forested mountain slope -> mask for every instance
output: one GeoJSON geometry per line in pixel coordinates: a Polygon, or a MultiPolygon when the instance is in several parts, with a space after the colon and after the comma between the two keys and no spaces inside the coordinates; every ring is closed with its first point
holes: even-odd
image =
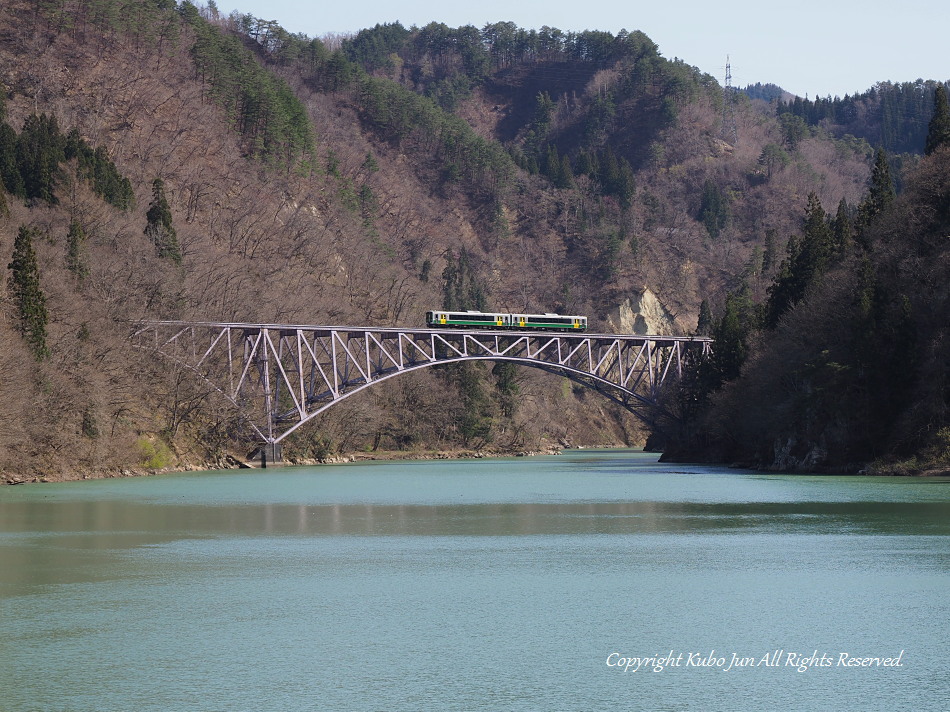
{"type": "MultiPolygon", "coordinates": [[[[799,97],[778,101],[779,116],[787,114],[800,118],[809,126],[823,128],[840,136],[848,134],[862,138],[892,154],[920,154],[928,132],[928,125],[933,112],[933,97],[938,81],[919,79],[913,82],[894,83],[882,82],[864,92],[853,96],[806,99],[799,97]]],[[[947,82],[941,84],[947,89],[947,82]]]]}
{"type": "Polygon", "coordinates": [[[708,322],[718,341],[714,358],[699,367],[679,395],[687,425],[670,444],[670,456],[731,461],[782,470],[897,473],[902,474],[950,472],[950,290],[950,105],[945,87],[937,85],[932,99],[934,107],[924,143],[926,155],[906,177],[905,191],[896,196],[884,151],[878,151],[869,191],[852,221],[843,211],[827,216],[815,199],[809,201],[801,239],[790,242],[787,255],[765,301],[758,304],[743,290],[729,296],[722,318],[708,322]]]}
{"type": "Polygon", "coordinates": [[[690,444],[676,451],[678,457],[715,459],[779,469],[851,472],[859,470],[905,474],[950,470],[950,373],[948,285],[950,281],[950,141],[946,147],[928,157],[909,178],[905,192],[868,228],[866,244],[852,245],[832,260],[826,273],[815,276],[798,302],[771,328],[763,328],[753,305],[739,311],[736,323],[746,350],[736,374],[712,394],[698,417],[690,444]]]}
{"type": "MultiPolygon", "coordinates": [[[[8,264],[0,350],[4,394],[0,407],[0,470],[10,473],[74,473],[207,462],[248,445],[241,421],[186,374],[148,360],[128,346],[129,325],[142,318],[415,325],[432,306],[587,313],[597,329],[624,328],[621,312],[647,290],[666,306],[668,321],[653,328],[685,332],[695,328],[703,298],[716,307],[741,283],[762,297],[812,191],[824,205],[857,205],[865,193],[872,153],[867,142],[782,123],[768,106],[722,90],[713,78],[663,56],[645,34],[521,30],[507,23],[476,28],[378,26],[336,43],[292,34],[272,23],[171,0],[10,1],[0,9],[0,80],[4,85],[0,134],[0,251],[8,264]]],[[[333,409],[286,448],[291,455],[312,456],[357,449],[479,448],[532,449],[545,445],[643,442],[638,426],[601,401],[545,374],[500,367],[431,371],[393,381],[333,409]]]]}

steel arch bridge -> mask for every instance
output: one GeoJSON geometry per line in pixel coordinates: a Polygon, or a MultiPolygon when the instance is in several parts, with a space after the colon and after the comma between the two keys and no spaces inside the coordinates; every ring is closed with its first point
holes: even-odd
{"type": "Polygon", "coordinates": [[[133,333],[133,343],[189,368],[223,394],[247,420],[262,442],[273,448],[294,431],[340,401],[388,378],[435,365],[478,360],[511,362],[556,373],[595,390],[654,427],[664,412],[657,396],[666,381],[681,377],[687,354],[708,355],[712,340],[704,337],[685,337],[479,330],[461,330],[167,321],[141,322],[133,333]]]}

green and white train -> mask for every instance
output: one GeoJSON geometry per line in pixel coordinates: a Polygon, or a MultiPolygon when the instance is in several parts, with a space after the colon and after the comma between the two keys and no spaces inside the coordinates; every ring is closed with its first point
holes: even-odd
{"type": "Polygon", "coordinates": [[[426,322],[430,328],[477,328],[501,330],[529,330],[572,331],[581,332],[587,330],[587,317],[575,315],[491,313],[475,311],[427,311],[426,322]]]}

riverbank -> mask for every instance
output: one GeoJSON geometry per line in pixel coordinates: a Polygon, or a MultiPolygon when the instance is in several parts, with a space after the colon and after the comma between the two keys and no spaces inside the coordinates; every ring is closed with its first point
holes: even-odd
{"type": "Polygon", "coordinates": [[[672,455],[664,452],[659,459],[662,463],[699,464],[728,467],[732,469],[774,473],[776,474],[836,476],[905,477],[921,478],[950,477],[950,467],[941,463],[913,461],[909,462],[887,463],[880,462],[858,463],[845,467],[838,467],[807,465],[800,463],[787,463],[783,466],[753,462],[739,462],[698,455],[696,453],[672,455]]]}
{"type": "MultiPolygon", "coordinates": [[[[399,461],[416,460],[420,461],[523,457],[560,455],[564,449],[606,449],[615,450],[632,449],[624,445],[601,445],[592,446],[572,446],[543,448],[534,450],[460,449],[389,451],[356,451],[319,459],[293,458],[277,463],[269,463],[267,470],[289,466],[331,465],[375,461],[399,461]]],[[[23,476],[0,472],[0,485],[13,485],[131,477],[145,477],[168,473],[236,469],[262,469],[259,461],[250,461],[229,453],[218,460],[199,463],[185,464],[157,469],[141,468],[126,468],[96,471],[74,471],[63,474],[29,475],[23,476]]],[[[933,466],[909,468],[906,463],[892,464],[871,463],[848,471],[830,468],[805,470],[778,470],[745,463],[730,463],[707,461],[706,464],[724,466],[736,469],[774,472],[782,474],[929,478],[950,477],[950,468],[933,466]]],[[[663,455],[659,461],[668,463],[695,464],[703,460],[684,460],[663,455]]]]}
{"type": "MultiPolygon", "coordinates": [[[[267,469],[274,469],[287,466],[328,465],[368,461],[421,460],[419,461],[495,458],[524,457],[561,454],[562,448],[549,447],[536,450],[457,449],[423,451],[360,451],[337,455],[321,459],[290,458],[285,461],[269,464],[267,469]]],[[[74,471],[62,474],[30,475],[25,476],[0,473],[0,485],[14,485],[131,477],[144,477],[177,472],[237,469],[262,469],[259,461],[250,461],[228,454],[214,461],[165,467],[157,469],[139,468],[125,468],[97,471],[74,471]]],[[[623,446],[597,446],[601,448],[623,449],[623,446]]],[[[577,449],[586,449],[583,445],[577,449]]]]}
{"type": "Polygon", "coordinates": [[[526,457],[544,455],[559,455],[563,451],[559,448],[545,448],[547,449],[510,451],[487,449],[467,450],[409,451],[391,451],[357,452],[320,459],[293,459],[281,464],[288,465],[303,465],[336,464],[366,461],[471,459],[517,457],[526,457]]]}

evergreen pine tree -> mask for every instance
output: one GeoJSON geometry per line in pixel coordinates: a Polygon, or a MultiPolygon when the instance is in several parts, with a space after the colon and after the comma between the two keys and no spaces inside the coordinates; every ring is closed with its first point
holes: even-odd
{"type": "Polygon", "coordinates": [[[766,168],[766,178],[770,181],[774,173],[788,165],[791,159],[782,147],[774,143],[770,143],[765,146],[758,159],[758,163],[766,168]]]}
{"type": "Polygon", "coordinates": [[[164,183],[159,177],[153,180],[153,198],[146,214],[147,224],[144,231],[156,247],[159,257],[171,259],[175,264],[181,264],[182,257],[177,239],[177,235],[172,223],[171,211],[164,192],[164,183]]]}
{"type": "Polygon", "coordinates": [[[557,187],[560,181],[561,163],[559,153],[557,147],[551,143],[548,147],[543,157],[541,167],[541,173],[547,178],[557,187]]]}
{"type": "Polygon", "coordinates": [[[934,103],[934,114],[929,124],[925,147],[925,154],[929,155],[942,146],[950,145],[950,108],[946,88],[942,83],[935,88],[934,103]]]}
{"type": "Polygon", "coordinates": [[[762,260],[762,274],[767,276],[772,271],[777,260],[776,254],[775,233],[774,229],[767,229],[766,234],[762,260]]]}
{"type": "Polygon", "coordinates": [[[747,284],[743,284],[740,289],[727,295],[722,316],[716,322],[711,334],[715,340],[715,348],[711,357],[704,367],[706,371],[702,379],[706,392],[716,391],[724,382],[733,380],[739,376],[741,369],[750,352],[752,336],[760,326],[760,311],[752,300],[751,292],[747,284]]]}
{"type": "Polygon", "coordinates": [[[602,159],[599,163],[600,171],[599,179],[602,187],[602,192],[609,195],[615,193],[620,179],[620,165],[618,160],[612,149],[608,146],[602,159]]]}
{"type": "Polygon", "coordinates": [[[892,203],[896,196],[894,185],[885,151],[879,147],[876,153],[874,165],[870,176],[868,195],[858,208],[859,222],[858,238],[866,249],[870,248],[868,229],[872,221],[892,203]]]}
{"type": "Polygon", "coordinates": [[[703,299],[701,303],[699,313],[696,331],[696,336],[709,336],[713,328],[713,317],[711,309],[707,300],[703,299]]]}
{"type": "MultiPolygon", "coordinates": [[[[456,426],[466,445],[473,441],[484,440],[490,436],[492,420],[491,415],[491,402],[486,392],[480,376],[481,370],[471,363],[459,363],[445,368],[442,372],[458,386],[461,404],[456,426]]],[[[463,247],[456,261],[450,254],[446,258],[447,265],[443,272],[443,308],[450,310],[472,310],[485,311],[488,301],[470,265],[467,252],[463,247]]],[[[502,396],[503,402],[505,397],[504,390],[502,396]]]]}
{"type": "Polygon", "coordinates": [[[9,289],[17,311],[17,328],[23,336],[35,358],[40,360],[50,355],[46,342],[46,327],[49,319],[45,301],[45,296],[40,286],[38,263],[32,243],[35,231],[22,224],[15,239],[12,259],[7,268],[12,272],[9,281],[9,289]]]}
{"type": "Polygon", "coordinates": [[[834,247],[836,252],[846,251],[852,244],[854,240],[854,230],[851,216],[851,212],[846,200],[843,197],[839,203],[836,215],[833,221],[834,247]]]}
{"type": "Polygon", "coordinates": [[[65,137],[64,155],[67,161],[75,159],[77,164],[77,177],[89,181],[94,192],[112,205],[123,210],[131,208],[134,201],[134,193],[130,181],[122,176],[103,147],[92,149],[80,135],[78,130],[74,128],[65,137]]]}
{"type": "Polygon", "coordinates": [[[503,416],[509,418],[513,417],[517,408],[518,402],[517,396],[519,392],[519,387],[516,380],[517,374],[517,369],[514,363],[508,362],[498,362],[491,370],[496,379],[496,388],[503,416]]]}
{"type": "Polygon", "coordinates": [[[537,93],[535,100],[535,104],[534,127],[537,135],[542,139],[546,136],[554,113],[555,105],[547,91],[537,93]]]}
{"type": "Polygon", "coordinates": [[[624,210],[629,209],[635,190],[635,181],[632,166],[626,158],[621,157],[618,162],[618,173],[615,186],[613,192],[617,197],[621,206],[624,210]]]}
{"type": "Polygon", "coordinates": [[[574,179],[574,175],[571,167],[571,163],[568,155],[564,154],[561,158],[561,163],[556,183],[557,187],[567,189],[573,188],[575,186],[574,179]]]}
{"type": "Polygon", "coordinates": [[[4,189],[12,195],[22,196],[23,192],[22,181],[16,163],[17,138],[16,133],[6,122],[7,115],[6,100],[6,87],[0,82],[0,195],[4,189]]]}
{"type": "Polygon", "coordinates": [[[42,200],[52,205],[57,203],[54,191],[59,166],[65,159],[65,137],[60,131],[56,117],[43,114],[38,116],[34,114],[27,119],[18,138],[16,156],[17,167],[23,182],[25,197],[31,200],[42,200]]]}
{"type": "Polygon", "coordinates": [[[803,235],[801,259],[801,268],[806,276],[808,284],[825,271],[832,256],[834,237],[825,212],[817,195],[813,192],[809,194],[803,229],[803,235]]]}
{"type": "Polygon", "coordinates": [[[465,445],[480,444],[490,439],[492,424],[492,404],[481,378],[482,372],[474,363],[462,363],[456,365],[454,369],[462,405],[456,425],[465,445]]]}
{"type": "Polygon", "coordinates": [[[820,275],[824,273],[834,252],[834,237],[819,199],[815,193],[810,193],[803,223],[803,234],[801,240],[791,239],[788,246],[788,255],[768,291],[765,322],[767,327],[774,328],[783,314],[805,297],[808,289],[820,275]]]}
{"type": "Polygon", "coordinates": [[[80,223],[77,219],[73,219],[70,223],[66,241],[66,255],[65,260],[66,268],[76,276],[80,281],[88,275],[88,266],[86,265],[83,253],[83,247],[86,237],[85,231],[80,223]]]}
{"type": "Polygon", "coordinates": [[[792,236],[789,240],[786,247],[786,257],[782,262],[771,284],[767,290],[768,296],[765,307],[765,327],[774,328],[777,324],[779,319],[792,304],[798,291],[794,267],[801,251],[801,242],[796,236],[792,236]]]}
{"type": "Polygon", "coordinates": [[[698,218],[705,226],[709,235],[714,239],[718,238],[721,232],[729,223],[730,213],[728,199],[713,181],[707,179],[704,186],[698,218]]]}
{"type": "Polygon", "coordinates": [[[476,276],[469,262],[467,251],[463,248],[460,252],[458,259],[454,260],[451,255],[447,255],[446,260],[447,264],[442,276],[444,281],[443,290],[443,308],[450,310],[471,310],[484,311],[487,306],[487,297],[476,276]]]}
{"type": "Polygon", "coordinates": [[[6,189],[9,194],[20,197],[25,197],[25,190],[17,163],[17,149],[18,139],[15,130],[4,122],[0,122],[0,186],[6,189]]]}
{"type": "Polygon", "coordinates": [[[875,162],[872,172],[869,196],[876,209],[876,214],[882,211],[891,204],[896,196],[893,180],[890,171],[888,159],[885,151],[879,148],[876,153],[875,162]]]}
{"type": "Polygon", "coordinates": [[[577,154],[574,171],[575,175],[579,176],[583,175],[592,176],[596,176],[596,169],[591,154],[583,150],[577,154]]]}

